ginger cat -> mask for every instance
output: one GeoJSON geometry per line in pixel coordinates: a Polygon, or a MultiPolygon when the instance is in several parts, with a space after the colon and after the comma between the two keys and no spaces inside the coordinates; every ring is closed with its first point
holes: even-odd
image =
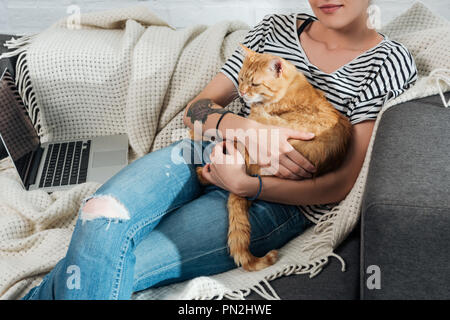
{"type": "MultiPolygon", "coordinates": [[[[294,65],[280,57],[264,53],[260,54],[249,49],[241,44],[245,52],[245,58],[239,74],[239,90],[248,92],[249,97],[259,97],[258,103],[252,103],[249,118],[264,124],[280,126],[307,132],[313,132],[316,136],[311,140],[305,141],[293,139],[289,139],[290,144],[313,164],[317,170],[313,178],[335,169],[340,166],[345,157],[352,133],[352,126],[347,118],[337,111],[325,97],[324,93],[314,88],[294,65]]],[[[248,212],[251,202],[245,198],[230,193],[228,201],[229,224],[228,237],[228,243],[230,254],[234,259],[235,263],[248,271],[254,271],[262,269],[275,263],[277,258],[277,250],[272,250],[263,257],[254,257],[249,250],[250,240],[250,226],[248,212]]],[[[244,149],[247,174],[260,174],[260,167],[256,164],[250,163],[248,152],[244,149]]],[[[207,184],[201,173],[202,168],[198,167],[197,172],[200,183],[207,184]]],[[[237,149],[242,151],[242,145],[239,149],[235,139],[234,144],[237,149]]]]}

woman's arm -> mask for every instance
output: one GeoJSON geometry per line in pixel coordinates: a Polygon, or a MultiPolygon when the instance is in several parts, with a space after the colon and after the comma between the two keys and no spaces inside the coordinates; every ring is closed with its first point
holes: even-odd
{"type": "MultiPolygon", "coordinates": [[[[353,187],[361,169],[363,164],[372,133],[375,121],[371,120],[358,123],[353,126],[353,135],[347,155],[342,165],[336,170],[313,179],[299,180],[294,180],[282,179],[275,177],[262,177],[263,184],[262,191],[258,199],[286,204],[301,205],[324,204],[338,202],[344,199],[353,187]]],[[[240,179],[240,184],[236,186],[234,192],[240,195],[249,197],[255,195],[258,189],[259,180],[255,177],[246,176],[249,178],[244,179],[240,179]]]]}
{"type": "MultiPolygon", "coordinates": [[[[212,133],[215,137],[215,127],[220,117],[224,110],[223,106],[226,106],[238,97],[236,90],[233,83],[223,73],[219,72],[195,98],[188,103],[185,109],[183,120],[185,125],[194,131],[194,122],[202,125],[198,128],[202,131],[196,133],[200,135],[207,133],[212,133]],[[189,109],[201,111],[190,115],[189,109]],[[204,118],[200,117],[202,112],[205,116],[204,118]]],[[[228,128],[238,128],[241,126],[247,127],[250,120],[233,114],[228,114],[225,118],[233,118],[233,122],[227,123],[228,128]]],[[[224,124],[225,120],[224,118],[222,124],[224,124]]]]}

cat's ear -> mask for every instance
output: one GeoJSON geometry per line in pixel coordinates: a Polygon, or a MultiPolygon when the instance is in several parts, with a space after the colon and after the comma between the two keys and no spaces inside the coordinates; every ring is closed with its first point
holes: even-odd
{"type": "Polygon", "coordinates": [[[278,58],[275,58],[270,61],[269,66],[270,71],[274,72],[276,78],[280,77],[282,72],[283,72],[283,65],[282,60],[278,58]]]}
{"type": "Polygon", "coordinates": [[[243,45],[244,44],[239,44],[242,49],[241,51],[244,56],[248,56],[248,57],[252,56],[255,52],[243,45]]]}

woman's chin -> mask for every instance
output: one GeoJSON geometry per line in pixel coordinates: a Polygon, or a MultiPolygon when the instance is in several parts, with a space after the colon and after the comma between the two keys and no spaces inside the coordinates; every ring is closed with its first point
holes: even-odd
{"type": "Polygon", "coordinates": [[[334,16],[326,15],[322,17],[318,17],[319,20],[326,28],[335,30],[339,30],[348,27],[351,22],[352,21],[349,21],[347,17],[338,15],[334,16]]]}

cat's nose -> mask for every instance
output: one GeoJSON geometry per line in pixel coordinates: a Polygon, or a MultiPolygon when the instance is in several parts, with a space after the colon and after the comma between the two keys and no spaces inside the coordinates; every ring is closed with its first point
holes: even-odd
{"type": "Polygon", "coordinates": [[[245,94],[245,92],[244,92],[240,90],[241,91],[239,91],[241,96],[244,96],[245,94]]]}

